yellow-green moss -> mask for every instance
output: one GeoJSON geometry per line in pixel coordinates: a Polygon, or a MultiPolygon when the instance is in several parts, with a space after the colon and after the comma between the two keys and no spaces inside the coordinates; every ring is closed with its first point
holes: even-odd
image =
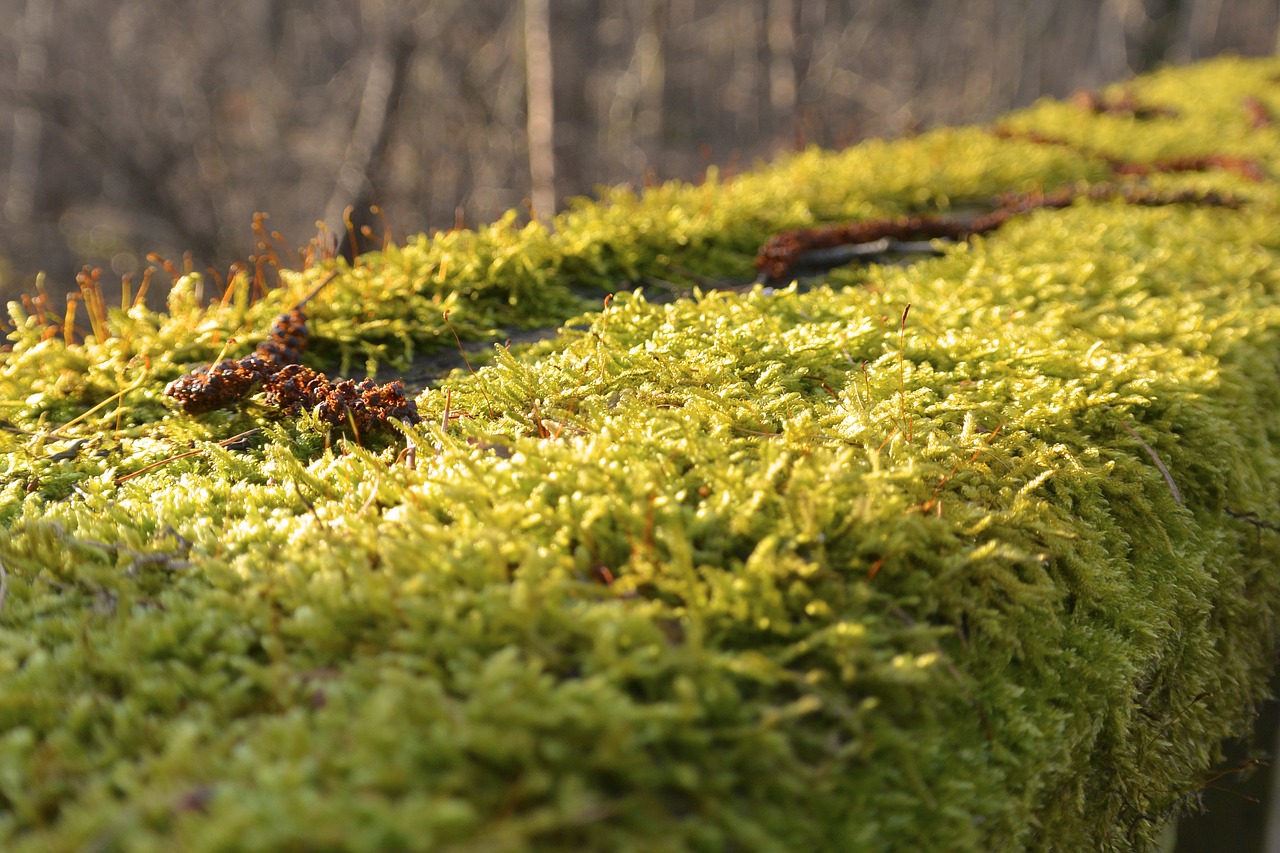
{"type": "MultiPolygon", "coordinates": [[[[0,844],[7,850],[511,850],[675,851],[1145,849],[1208,778],[1224,738],[1245,731],[1266,687],[1279,607],[1280,239],[1276,185],[1220,171],[1152,176],[1153,186],[1231,191],[1247,201],[1240,210],[1091,203],[1019,217],[988,236],[909,266],[837,270],[813,288],[708,293],[660,306],[627,291],[646,278],[748,277],[755,247],[778,228],[952,207],[1003,192],[1107,179],[1107,163],[1079,149],[1002,140],[980,127],[798,156],[730,181],[609,192],[542,227],[507,219],[485,230],[417,238],[346,271],[312,304],[318,361],[359,370],[452,341],[442,314],[471,337],[497,324],[569,321],[560,337],[522,356],[499,348],[476,376],[458,373],[418,397],[425,425],[362,446],[250,405],[194,419],[168,410],[159,394],[165,381],[222,350],[244,352],[319,273],[300,274],[260,303],[201,308],[192,278],[175,290],[166,314],[114,313],[110,339],[67,346],[13,307],[12,350],[1,355],[0,506],[0,844]],[[580,314],[582,283],[619,292],[603,309],[580,314]],[[250,449],[221,449],[217,441],[260,427],[250,449]]],[[[1135,97],[1178,107],[1180,116],[1137,122],[1045,102],[1005,122],[1140,161],[1229,151],[1280,168],[1276,129],[1249,127],[1240,99],[1280,103],[1280,63],[1221,60],[1136,81],[1135,97]]]]}

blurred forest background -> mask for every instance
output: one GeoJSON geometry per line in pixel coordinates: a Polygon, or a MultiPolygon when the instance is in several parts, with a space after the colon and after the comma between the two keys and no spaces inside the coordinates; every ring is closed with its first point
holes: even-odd
{"type": "Polygon", "coordinates": [[[801,145],[844,146],[869,136],[901,134],[944,123],[981,122],[1043,95],[1062,96],[1165,64],[1187,62],[1226,51],[1257,56],[1276,52],[1280,19],[1275,0],[451,0],[0,0],[0,219],[0,299],[31,288],[43,269],[51,291],[69,290],[83,265],[102,266],[105,281],[142,270],[149,250],[222,270],[253,252],[252,215],[262,210],[290,245],[306,245],[321,221],[341,233],[343,208],[378,202],[397,235],[489,221],[508,208],[527,206],[541,216],[602,184],[699,177],[708,165],[743,168],[801,145]]]}

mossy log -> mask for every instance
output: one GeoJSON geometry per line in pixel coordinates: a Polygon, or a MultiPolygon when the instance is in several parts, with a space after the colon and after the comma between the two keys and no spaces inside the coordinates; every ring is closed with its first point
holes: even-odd
{"type": "Polygon", "coordinates": [[[1225,59],[1149,76],[1075,102],[1042,102],[993,126],[943,130],[831,152],[810,149],[741,176],[602,193],[544,224],[509,216],[485,229],[425,235],[360,257],[309,303],[307,365],[360,376],[504,327],[563,324],[558,336],[524,349],[502,347],[416,394],[421,422],[362,432],[252,396],[197,415],[178,409],[162,389],[199,366],[245,355],[333,264],[282,274],[283,286],[261,295],[240,275],[220,293],[194,274],[176,282],[164,313],[91,299],[88,329],[37,296],[14,305],[0,373],[0,839],[3,850],[686,851],[1146,850],[1221,770],[1221,742],[1247,730],[1273,667],[1280,585],[1280,131],[1264,118],[1280,109],[1280,62],[1225,59]],[[835,268],[800,283],[753,287],[755,254],[775,235],[876,221],[960,219],[1065,188],[1077,195],[1061,206],[1022,208],[990,229],[933,244],[934,256],[835,268]],[[641,290],[662,281],[694,292],[660,305],[641,290]]]}

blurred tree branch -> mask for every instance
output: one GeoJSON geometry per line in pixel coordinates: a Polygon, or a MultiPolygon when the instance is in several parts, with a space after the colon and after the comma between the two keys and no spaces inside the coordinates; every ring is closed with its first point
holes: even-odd
{"type": "Polygon", "coordinates": [[[359,237],[362,226],[371,226],[370,207],[378,202],[392,135],[417,44],[412,27],[390,26],[384,15],[380,15],[374,28],[379,34],[377,49],[371,61],[343,162],[325,210],[325,222],[343,222],[346,210],[350,210],[350,226],[343,229],[337,252],[351,262],[368,247],[361,247],[359,237]]]}

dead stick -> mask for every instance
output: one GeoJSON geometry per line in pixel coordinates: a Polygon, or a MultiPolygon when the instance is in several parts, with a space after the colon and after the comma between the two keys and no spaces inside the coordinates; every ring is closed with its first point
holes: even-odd
{"type": "MultiPolygon", "coordinates": [[[[160,460],[145,467],[115,479],[113,484],[118,485],[132,478],[172,462],[200,454],[203,450],[197,449],[160,460]]],[[[259,432],[259,428],[254,428],[218,442],[218,446],[224,447],[259,432]]]]}

